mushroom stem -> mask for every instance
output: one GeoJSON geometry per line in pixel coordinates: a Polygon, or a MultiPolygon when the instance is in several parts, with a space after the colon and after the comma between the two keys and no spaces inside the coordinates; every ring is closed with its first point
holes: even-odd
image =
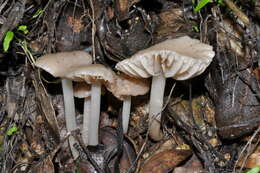
{"type": "Polygon", "coordinates": [[[101,93],[101,83],[93,83],[91,86],[91,113],[89,117],[88,128],[89,126],[89,145],[96,146],[94,145],[98,145],[98,139],[99,135],[98,131],[99,127],[100,107],[101,93]]]}
{"type": "Polygon", "coordinates": [[[84,106],[83,121],[82,136],[83,141],[85,145],[88,145],[89,138],[88,129],[89,129],[88,124],[90,121],[90,114],[91,106],[91,102],[90,98],[85,98],[84,101],[84,106]]]}
{"type": "Polygon", "coordinates": [[[131,96],[127,96],[129,97],[126,97],[126,99],[124,99],[123,103],[122,118],[123,129],[123,133],[126,134],[128,130],[129,119],[130,115],[131,103],[131,96]]]}
{"type": "Polygon", "coordinates": [[[163,136],[161,131],[160,129],[161,113],[163,105],[164,92],[166,80],[166,79],[161,73],[161,75],[153,77],[152,82],[151,88],[149,110],[149,135],[153,140],[157,141],[161,140],[163,136]]]}
{"type": "MultiPolygon", "coordinates": [[[[76,124],[75,113],[73,89],[72,82],[73,81],[64,79],[62,81],[62,86],[64,102],[65,112],[65,119],[66,123],[67,131],[70,132],[76,129],[77,125],[76,124]]],[[[74,159],[75,159],[78,157],[78,153],[76,149],[74,148],[74,144],[77,143],[73,136],[70,136],[69,139],[69,143],[72,154],[74,159]]]]}

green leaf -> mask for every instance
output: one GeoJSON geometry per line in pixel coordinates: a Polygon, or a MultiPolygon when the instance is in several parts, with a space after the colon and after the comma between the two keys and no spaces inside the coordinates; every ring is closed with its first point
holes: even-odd
{"type": "Polygon", "coordinates": [[[195,32],[199,32],[200,31],[198,25],[193,25],[192,28],[195,32]]]}
{"type": "Polygon", "coordinates": [[[223,0],[219,0],[216,2],[220,5],[224,4],[223,3],[223,0]]]}
{"type": "Polygon", "coordinates": [[[200,9],[207,5],[209,2],[213,2],[210,0],[201,0],[197,5],[194,10],[194,12],[196,12],[200,11],[200,9]]]}
{"type": "Polygon", "coordinates": [[[13,126],[9,128],[6,132],[6,135],[10,136],[14,134],[14,133],[18,131],[18,127],[15,125],[13,125],[13,126]]]}
{"type": "Polygon", "coordinates": [[[8,31],[5,36],[3,43],[3,48],[4,52],[7,52],[9,48],[10,44],[10,43],[13,39],[14,37],[14,33],[12,31],[8,31]]]}
{"type": "Polygon", "coordinates": [[[35,13],[32,18],[36,18],[40,15],[44,13],[44,10],[40,9],[38,9],[35,13]]]}
{"type": "Polygon", "coordinates": [[[260,173],[260,165],[259,165],[255,167],[246,172],[247,173],[260,173]]]}
{"type": "Polygon", "coordinates": [[[18,31],[22,31],[25,35],[26,34],[29,32],[26,25],[21,25],[17,28],[18,31]]]}

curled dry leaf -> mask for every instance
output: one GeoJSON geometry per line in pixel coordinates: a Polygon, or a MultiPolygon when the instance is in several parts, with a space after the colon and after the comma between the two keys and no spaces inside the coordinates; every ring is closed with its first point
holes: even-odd
{"type": "MultiPolygon", "coordinates": [[[[132,140],[128,137],[126,138],[124,138],[123,145],[123,152],[119,163],[120,173],[124,173],[129,171],[130,168],[137,156],[136,155],[136,147],[132,140]]],[[[113,151],[117,146],[117,137],[118,139],[117,133],[114,129],[107,127],[106,127],[101,130],[101,141],[106,147],[106,152],[108,153],[112,153],[113,151]]],[[[111,173],[114,173],[115,159],[112,159],[109,163],[109,167],[111,171],[111,173]]],[[[139,166],[134,166],[135,169],[139,168],[137,167],[139,166]]]]}
{"type": "MultiPolygon", "coordinates": [[[[105,127],[101,129],[100,134],[100,142],[104,145],[100,145],[93,147],[88,147],[90,153],[95,162],[103,169],[109,169],[111,173],[114,173],[115,169],[116,160],[117,142],[118,135],[115,129],[109,127],[105,127]],[[109,159],[107,158],[112,157],[109,159]]],[[[119,162],[119,173],[124,173],[128,172],[133,163],[137,156],[136,155],[136,147],[131,139],[127,138],[124,138],[123,145],[123,150],[122,155],[119,162]]],[[[89,161],[85,161],[81,163],[80,164],[80,172],[84,172],[91,173],[96,171],[89,161]]],[[[81,153],[81,157],[85,160],[87,160],[87,158],[84,153],[81,153]]],[[[138,169],[138,165],[133,167],[132,172],[138,169]]]]}
{"type": "Polygon", "coordinates": [[[190,156],[193,153],[189,150],[180,150],[172,149],[162,152],[158,153],[152,156],[146,161],[141,169],[140,173],[163,173],[167,172],[175,167],[190,156]]]}

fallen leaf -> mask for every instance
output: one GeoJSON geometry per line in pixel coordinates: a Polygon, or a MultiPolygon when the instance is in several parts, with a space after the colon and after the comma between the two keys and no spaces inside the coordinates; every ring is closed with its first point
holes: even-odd
{"type": "Polygon", "coordinates": [[[190,156],[193,153],[189,150],[182,150],[170,149],[172,150],[167,150],[163,152],[153,155],[146,161],[141,169],[140,173],[165,173],[177,166],[180,163],[190,156]]]}

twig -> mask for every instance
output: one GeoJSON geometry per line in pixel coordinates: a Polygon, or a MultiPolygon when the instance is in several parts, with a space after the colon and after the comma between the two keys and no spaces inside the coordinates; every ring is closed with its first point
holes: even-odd
{"type": "Polygon", "coordinates": [[[95,64],[96,60],[95,45],[95,35],[96,31],[95,18],[95,11],[94,7],[93,0],[89,0],[90,5],[92,13],[92,20],[91,18],[92,24],[92,53],[93,61],[95,64]]]}
{"type": "MultiPolygon", "coordinates": [[[[244,147],[240,153],[238,158],[235,163],[234,170],[233,168],[233,173],[237,172],[236,171],[236,167],[239,161],[243,155],[243,154],[247,148],[251,145],[253,140],[260,131],[260,125],[258,128],[251,137],[250,139],[244,147]]],[[[239,172],[242,172],[242,170],[245,164],[245,162],[247,159],[250,153],[251,152],[248,152],[244,160],[239,172]]],[[[259,138],[258,141],[257,143],[259,143],[259,138]]]]}

